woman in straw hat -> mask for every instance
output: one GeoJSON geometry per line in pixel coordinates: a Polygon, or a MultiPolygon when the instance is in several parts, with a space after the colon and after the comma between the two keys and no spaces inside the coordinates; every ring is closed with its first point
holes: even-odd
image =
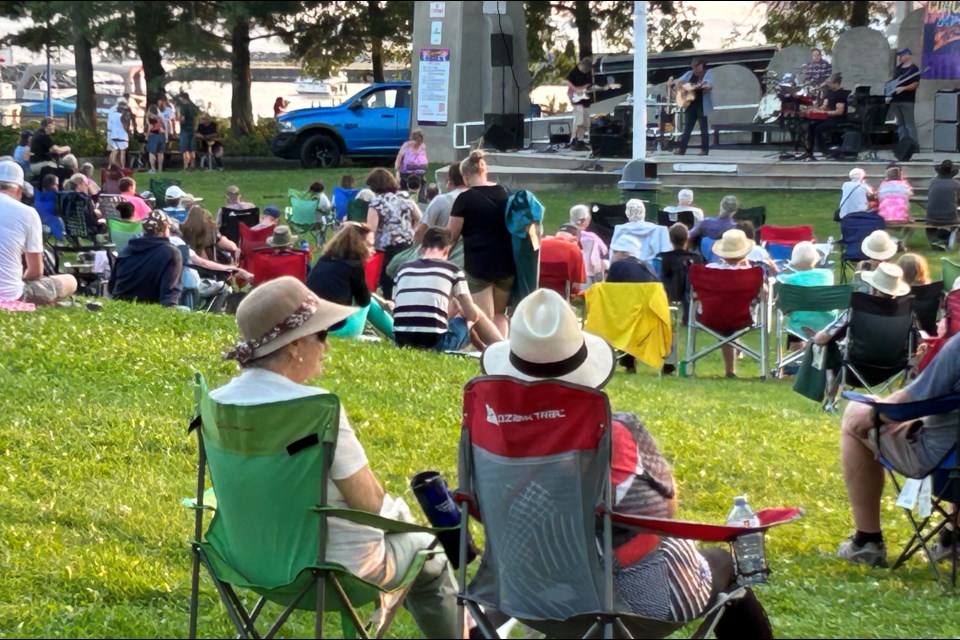
{"type": "MultiPolygon", "coordinates": [[[[716,591],[724,590],[735,583],[732,559],[728,552],[718,549],[699,551],[691,541],[668,538],[656,538],[624,531],[615,531],[617,543],[613,560],[615,592],[619,601],[635,614],[677,623],[677,628],[701,615],[716,591]]],[[[613,351],[602,338],[582,331],[573,309],[555,292],[541,288],[519,303],[512,319],[509,341],[494,343],[483,352],[481,366],[485,374],[509,376],[523,380],[558,380],[601,390],[612,378],[617,363],[613,351]]],[[[670,467],[653,438],[636,415],[629,413],[613,413],[612,481],[616,484],[615,508],[622,513],[672,518],[677,508],[676,488],[670,467]]],[[[772,631],[762,606],[749,589],[746,596],[728,609],[716,628],[717,638],[734,637],[771,638],[772,631]]]]}
{"type": "MultiPolygon", "coordinates": [[[[356,307],[343,306],[317,298],[302,282],[287,276],[267,282],[253,290],[238,307],[236,318],[243,339],[225,356],[238,361],[242,372],[225,385],[211,392],[211,398],[221,404],[248,406],[278,402],[327,393],[323,388],[306,384],[322,374],[325,355],[329,348],[327,333],[357,311],[356,307]]],[[[431,547],[435,541],[432,535],[418,533],[385,535],[381,530],[332,519],[328,530],[327,561],[343,565],[353,573],[369,581],[391,588],[400,582],[419,551],[431,547]]],[[[365,452],[342,409],[338,436],[327,489],[329,505],[391,516],[407,508],[386,494],[370,467],[365,452]]],[[[462,637],[457,628],[456,583],[443,555],[425,563],[406,599],[406,603],[423,634],[430,638],[462,637]]]]}
{"type": "Polygon", "coordinates": [[[870,292],[870,286],[866,284],[862,276],[865,273],[875,270],[879,265],[892,259],[896,254],[898,250],[897,242],[884,230],[875,230],[861,242],[861,252],[869,258],[858,263],[854,274],[853,283],[857,291],[870,292]]]}
{"type": "MultiPolygon", "coordinates": [[[[720,258],[719,262],[707,263],[706,268],[734,270],[750,269],[754,266],[747,257],[756,245],[755,241],[747,237],[743,230],[734,228],[725,232],[719,241],[713,245],[712,252],[720,258]]],[[[736,378],[736,351],[733,346],[724,343],[721,347],[724,363],[726,378],[736,378]]]]}
{"type": "MultiPolygon", "coordinates": [[[[901,297],[910,293],[911,287],[904,279],[902,269],[894,263],[884,262],[879,264],[876,270],[861,273],[861,278],[870,289],[869,293],[877,296],[893,298],[901,297]]],[[[816,334],[813,339],[815,343],[822,346],[842,338],[845,334],[850,318],[850,310],[848,309],[840,314],[835,321],[816,334]]]]}

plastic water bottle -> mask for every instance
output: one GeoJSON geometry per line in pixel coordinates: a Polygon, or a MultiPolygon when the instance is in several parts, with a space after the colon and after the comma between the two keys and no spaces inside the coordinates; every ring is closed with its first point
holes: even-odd
{"type": "Polygon", "coordinates": [[[304,251],[309,251],[310,247],[309,243],[307,240],[303,240],[302,242],[301,240],[300,248],[304,251]]]}
{"type": "MultiPolygon", "coordinates": [[[[734,558],[736,565],[739,584],[756,584],[766,582],[766,565],[764,547],[764,532],[757,532],[737,537],[733,543],[734,558]]],[[[727,519],[727,526],[752,527],[759,527],[759,520],[746,501],[746,496],[739,496],[734,499],[734,505],[727,519]]]]}

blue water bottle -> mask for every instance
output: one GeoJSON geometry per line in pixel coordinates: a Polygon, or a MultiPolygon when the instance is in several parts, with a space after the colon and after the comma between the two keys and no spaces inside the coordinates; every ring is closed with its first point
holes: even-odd
{"type": "Polygon", "coordinates": [[[302,240],[300,246],[301,250],[305,251],[309,251],[310,250],[310,246],[308,241],[306,240],[302,240]]]}
{"type": "MultiPolygon", "coordinates": [[[[411,488],[430,524],[435,527],[453,527],[459,525],[461,521],[460,512],[450,493],[447,483],[441,474],[435,471],[426,471],[417,474],[411,480],[411,488]]],[[[454,569],[459,569],[459,549],[460,535],[459,531],[447,531],[439,533],[437,537],[454,569]]],[[[478,552],[471,539],[468,531],[468,539],[467,560],[468,564],[475,558],[478,552]]]]}

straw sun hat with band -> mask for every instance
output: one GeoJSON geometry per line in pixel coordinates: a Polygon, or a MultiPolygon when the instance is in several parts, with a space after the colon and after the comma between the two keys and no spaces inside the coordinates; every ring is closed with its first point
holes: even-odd
{"type": "Polygon", "coordinates": [[[863,254],[874,260],[887,260],[894,256],[898,250],[897,243],[895,243],[888,233],[882,230],[876,230],[864,239],[861,244],[861,250],[863,254]]]}
{"type": "Polygon", "coordinates": [[[505,375],[525,380],[554,379],[597,389],[604,387],[612,377],[616,366],[616,360],[613,350],[602,338],[582,331],[572,308],[555,291],[540,289],[525,298],[517,307],[511,322],[509,340],[492,344],[486,348],[481,357],[482,371],[488,375],[505,375]]]}
{"type": "Polygon", "coordinates": [[[723,258],[733,260],[745,258],[753,249],[756,243],[752,240],[748,239],[743,231],[739,229],[733,229],[725,232],[719,241],[714,244],[711,251],[716,255],[723,258]]]}
{"type": "Polygon", "coordinates": [[[897,265],[889,263],[882,263],[873,271],[862,272],[861,277],[863,281],[879,292],[895,297],[907,295],[911,290],[911,286],[904,281],[902,269],[897,265]]]}
{"type": "Polygon", "coordinates": [[[355,307],[343,306],[318,298],[301,282],[289,275],[268,282],[254,289],[239,305],[236,315],[237,324],[243,338],[232,350],[225,354],[225,358],[237,360],[242,367],[257,359],[267,356],[301,338],[330,330],[357,311],[355,307]]]}

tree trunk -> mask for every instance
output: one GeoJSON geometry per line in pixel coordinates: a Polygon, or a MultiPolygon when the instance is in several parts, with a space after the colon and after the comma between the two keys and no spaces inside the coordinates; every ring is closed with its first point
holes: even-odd
{"type": "Polygon", "coordinates": [[[251,92],[252,87],[250,53],[250,24],[248,20],[238,18],[238,22],[233,27],[231,31],[231,70],[232,88],[231,111],[231,129],[234,135],[241,136],[250,134],[254,127],[251,92]]]}
{"type": "Polygon", "coordinates": [[[574,18],[578,33],[578,42],[579,58],[589,57],[593,55],[592,44],[593,21],[590,4],[589,0],[576,0],[574,10],[574,18]]]}
{"type": "Polygon", "coordinates": [[[870,2],[867,0],[853,0],[852,5],[850,24],[850,28],[870,25],[869,24],[869,9],[870,2]]]}
{"type": "Polygon", "coordinates": [[[74,23],[74,48],[77,90],[77,103],[75,115],[75,127],[96,132],[97,125],[96,100],[92,56],[92,46],[86,34],[86,26],[83,22],[84,18],[81,11],[75,11],[72,18],[74,23]]]}
{"type": "Polygon", "coordinates": [[[371,40],[371,58],[374,82],[385,82],[384,63],[383,38],[381,34],[380,29],[384,19],[383,15],[384,11],[380,6],[379,2],[375,0],[368,0],[367,4],[368,8],[368,16],[367,23],[371,40]]]}
{"type": "Polygon", "coordinates": [[[162,63],[162,56],[155,26],[158,19],[163,19],[164,3],[135,2],[133,7],[134,17],[134,34],[136,50],[144,70],[147,105],[156,104],[161,97],[165,97],[165,70],[162,63]]]}

